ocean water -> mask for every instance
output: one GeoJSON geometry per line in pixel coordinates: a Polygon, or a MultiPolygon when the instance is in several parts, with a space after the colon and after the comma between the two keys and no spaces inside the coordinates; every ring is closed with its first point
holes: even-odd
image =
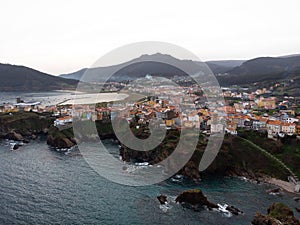
{"type": "MultiPolygon", "coordinates": [[[[2,140],[0,144],[0,224],[108,224],[168,224],[239,225],[250,224],[256,212],[266,213],[267,207],[274,202],[284,202],[293,208],[300,207],[299,203],[295,202],[292,195],[284,194],[280,196],[267,195],[266,190],[273,187],[269,185],[258,185],[238,178],[222,177],[204,177],[200,183],[188,182],[173,182],[169,180],[155,185],[140,187],[135,187],[120,185],[107,180],[95,173],[83,159],[78,150],[74,149],[67,154],[55,151],[46,145],[45,140],[37,140],[23,146],[18,150],[12,151],[8,141],[2,140]],[[246,213],[242,215],[229,217],[219,212],[203,210],[197,212],[183,207],[172,202],[167,210],[161,208],[156,196],[160,194],[165,194],[173,200],[181,191],[192,188],[201,188],[209,200],[215,203],[234,205],[246,213]]],[[[111,152],[117,156],[118,148],[112,140],[106,140],[106,145],[110,148],[111,152]]],[[[299,217],[299,213],[295,212],[295,216],[299,217]]]]}

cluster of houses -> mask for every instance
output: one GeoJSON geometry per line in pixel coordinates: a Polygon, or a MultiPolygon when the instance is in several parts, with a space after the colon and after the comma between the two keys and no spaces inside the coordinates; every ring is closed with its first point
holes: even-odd
{"type": "MultiPolygon", "coordinates": [[[[159,126],[168,129],[195,128],[199,129],[203,132],[208,133],[216,133],[225,132],[237,136],[239,128],[244,129],[267,133],[269,138],[273,138],[296,135],[300,135],[300,117],[295,117],[293,110],[284,109],[278,110],[271,115],[266,114],[258,115],[254,112],[258,111],[254,106],[261,108],[276,108],[278,105],[275,98],[267,99],[263,99],[264,104],[260,103],[252,106],[251,102],[246,103],[240,102],[231,106],[227,105],[223,106],[219,105],[217,110],[205,107],[197,108],[191,108],[179,109],[177,104],[169,99],[156,97],[152,97],[132,104],[119,104],[103,107],[98,107],[86,105],[80,107],[82,110],[73,111],[73,115],[84,120],[108,120],[117,117],[126,119],[129,123],[134,120],[139,124],[146,124],[154,118],[161,119],[159,126]],[[272,105],[274,100],[276,106],[272,105]],[[217,111],[223,113],[215,113],[217,111]]],[[[54,122],[56,126],[64,125],[68,123],[72,123],[72,117],[68,114],[68,110],[64,109],[66,116],[59,118],[54,122]]],[[[180,105],[186,105],[183,101],[180,105]]]]}
{"type": "MultiPolygon", "coordinates": [[[[196,128],[207,134],[225,132],[234,135],[238,134],[239,129],[247,129],[266,133],[269,138],[275,138],[295,135],[300,136],[300,117],[294,114],[298,106],[293,97],[286,97],[279,99],[270,96],[262,97],[271,92],[265,88],[248,93],[247,90],[241,91],[233,91],[229,89],[224,89],[223,94],[225,98],[234,99],[234,101],[221,102],[217,102],[214,107],[208,107],[205,97],[196,93],[200,93],[199,89],[192,87],[177,88],[166,86],[153,87],[153,90],[149,86],[147,91],[154,94],[152,96],[148,96],[137,102],[132,102],[109,104],[87,104],[77,105],[75,112],[71,105],[65,105],[43,106],[38,102],[24,102],[19,98],[15,104],[4,104],[0,105],[0,112],[15,112],[22,111],[45,112],[51,112],[56,118],[54,125],[58,127],[72,124],[74,117],[84,120],[108,120],[118,117],[126,119],[129,123],[134,121],[140,124],[146,124],[154,118],[159,119],[159,126],[169,129],[196,128]]],[[[137,93],[140,89],[134,86],[130,89],[137,93]]]]}
{"type": "Polygon", "coordinates": [[[45,108],[41,105],[41,102],[25,102],[19,98],[17,98],[17,100],[15,104],[6,103],[0,104],[0,112],[5,113],[10,113],[22,111],[23,112],[31,112],[29,111],[36,112],[40,112],[44,111],[45,108]]]}

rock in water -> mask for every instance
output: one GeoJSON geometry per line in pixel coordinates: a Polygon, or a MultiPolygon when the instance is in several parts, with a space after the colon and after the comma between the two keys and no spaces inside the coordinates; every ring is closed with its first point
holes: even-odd
{"type": "Polygon", "coordinates": [[[23,143],[27,144],[31,142],[27,139],[25,139],[24,138],[23,143]]]}
{"type": "Polygon", "coordinates": [[[24,139],[24,137],[20,134],[15,132],[15,131],[11,131],[13,132],[8,133],[5,138],[16,141],[23,141],[24,139]]]}
{"type": "Polygon", "coordinates": [[[13,146],[13,150],[15,150],[20,149],[18,148],[22,145],[16,144],[13,146]]]}
{"type": "Polygon", "coordinates": [[[269,194],[280,194],[282,190],[281,188],[275,188],[273,189],[272,189],[265,191],[269,194]]]}
{"type": "Polygon", "coordinates": [[[159,199],[160,204],[166,204],[167,202],[167,196],[163,195],[158,195],[160,196],[157,196],[158,201],[159,199]]]}
{"type": "Polygon", "coordinates": [[[252,222],[253,225],[300,225],[300,221],[296,218],[295,219],[293,211],[290,208],[285,205],[281,203],[274,203],[269,207],[267,216],[259,213],[258,212],[255,216],[253,221],[252,222]]]}
{"type": "Polygon", "coordinates": [[[209,202],[200,189],[195,189],[191,190],[188,190],[184,191],[180,194],[178,196],[175,200],[176,202],[188,204],[194,208],[199,208],[197,207],[205,206],[209,209],[218,208],[218,207],[216,204],[209,202]]]}
{"type": "Polygon", "coordinates": [[[32,133],[31,138],[33,140],[37,139],[37,137],[34,133],[33,135],[32,133]]]}
{"type": "Polygon", "coordinates": [[[300,197],[294,197],[293,199],[298,202],[300,201],[300,197]]]}
{"type": "Polygon", "coordinates": [[[243,211],[242,211],[237,208],[233,206],[227,206],[226,209],[227,210],[233,214],[234,215],[244,214],[243,213],[243,211]]]}
{"type": "Polygon", "coordinates": [[[257,212],[252,222],[253,225],[282,225],[282,223],[278,220],[269,216],[258,213],[257,212]]]}
{"type": "Polygon", "coordinates": [[[75,145],[69,138],[63,137],[59,137],[53,138],[50,134],[47,139],[47,144],[60,149],[65,148],[70,148],[74,146],[75,145]]]}

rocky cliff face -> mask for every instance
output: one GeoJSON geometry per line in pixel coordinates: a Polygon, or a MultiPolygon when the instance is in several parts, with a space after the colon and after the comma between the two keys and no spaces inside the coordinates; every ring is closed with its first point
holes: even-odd
{"type": "Polygon", "coordinates": [[[60,149],[70,148],[77,144],[75,140],[72,128],[70,128],[63,130],[60,131],[59,129],[53,126],[52,126],[49,131],[47,139],[47,144],[53,147],[60,149]]]}
{"type": "MultiPolygon", "coordinates": [[[[212,164],[202,173],[207,174],[233,175],[244,176],[253,179],[257,179],[266,175],[280,179],[285,180],[289,175],[288,171],[287,171],[275,162],[248,144],[238,137],[230,136],[226,136],[219,152],[212,164]]],[[[148,162],[151,164],[156,164],[169,156],[176,147],[180,136],[179,132],[175,130],[171,130],[167,132],[166,139],[158,147],[153,150],[144,152],[145,151],[137,151],[130,149],[125,146],[121,146],[120,155],[124,161],[128,161],[148,162]]],[[[207,144],[207,138],[200,135],[198,145],[191,158],[188,162],[178,173],[193,179],[198,179],[201,174],[198,169],[203,154],[207,144]]]]}

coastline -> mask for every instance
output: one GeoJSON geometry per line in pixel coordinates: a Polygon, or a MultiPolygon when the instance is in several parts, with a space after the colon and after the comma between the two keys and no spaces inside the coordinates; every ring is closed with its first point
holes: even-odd
{"type": "MultiPolygon", "coordinates": [[[[0,133],[0,139],[9,139],[17,141],[29,142],[29,140],[34,139],[39,135],[47,135],[47,144],[53,147],[60,149],[68,149],[76,145],[76,141],[74,137],[73,133],[71,129],[60,131],[56,128],[52,126],[54,119],[48,114],[26,113],[16,113],[14,118],[9,116],[5,115],[1,118],[2,124],[2,129],[0,133]],[[25,120],[29,121],[25,126],[23,122],[25,120]]],[[[237,173],[236,175],[244,176],[249,179],[254,180],[274,185],[280,188],[284,191],[298,196],[300,195],[300,193],[295,192],[295,184],[286,181],[260,174],[259,178],[252,173],[250,168],[249,172],[243,173],[237,173]]],[[[114,138],[114,136],[111,131],[110,123],[102,122],[98,122],[97,125],[99,129],[99,134],[101,137],[101,139],[114,138]]],[[[198,171],[194,172],[193,168],[197,168],[195,166],[197,161],[195,157],[193,162],[186,167],[189,174],[182,174],[187,175],[192,178],[198,178],[198,171]]],[[[137,155],[130,156],[129,154],[128,159],[132,157],[137,157],[137,155]]],[[[222,154],[226,160],[227,155],[222,154]]],[[[145,155],[149,158],[151,156],[145,155]]],[[[221,165],[214,165],[217,166],[223,166],[221,165]]]]}

